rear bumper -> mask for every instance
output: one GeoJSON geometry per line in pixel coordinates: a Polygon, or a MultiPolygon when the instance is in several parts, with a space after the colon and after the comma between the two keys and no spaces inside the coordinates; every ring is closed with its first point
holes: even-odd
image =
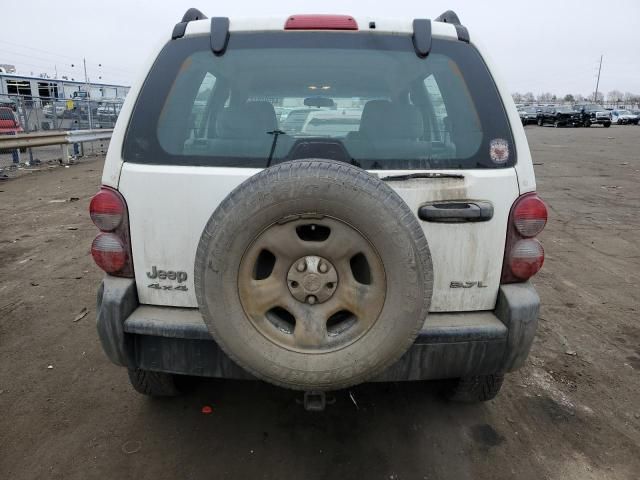
{"type": "MultiPolygon", "coordinates": [[[[530,283],[501,286],[495,311],[430,314],[414,344],[400,360],[372,381],[404,381],[448,378],[513,371],[521,367],[527,357],[536,332],[540,298],[530,283]]],[[[232,362],[211,337],[197,309],[158,307],[139,305],[134,280],[106,276],[98,293],[97,328],[104,351],[113,363],[125,367],[180,374],[224,378],[251,379],[255,378],[232,362]]]]}

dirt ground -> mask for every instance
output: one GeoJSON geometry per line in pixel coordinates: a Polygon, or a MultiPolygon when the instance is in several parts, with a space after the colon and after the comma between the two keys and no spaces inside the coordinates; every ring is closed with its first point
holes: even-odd
{"type": "Polygon", "coordinates": [[[538,336],[526,368],[509,376],[499,398],[482,405],[447,404],[439,398],[436,383],[362,385],[336,394],[336,402],[323,413],[307,413],[299,404],[300,394],[257,382],[207,380],[184,397],[152,401],[133,392],[123,370],[109,363],[101,350],[95,329],[95,294],[101,275],[88,254],[95,231],[87,215],[88,201],[99,185],[102,160],[81,160],[79,164],[33,172],[0,183],[0,479],[177,479],[506,479],[640,479],[640,253],[640,127],[562,129],[527,127],[537,173],[539,191],[550,207],[550,222],[542,237],[546,252],[545,269],[534,279],[543,300],[538,336]],[[201,414],[203,404],[214,407],[210,415],[201,414]],[[89,314],[78,319],[84,307],[89,314]]]}

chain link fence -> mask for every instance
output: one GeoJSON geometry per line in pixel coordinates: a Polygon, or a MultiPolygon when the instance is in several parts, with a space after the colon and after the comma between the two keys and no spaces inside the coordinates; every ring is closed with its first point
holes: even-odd
{"type": "MultiPolygon", "coordinates": [[[[9,116],[8,109],[12,111],[23,133],[50,131],[60,131],[94,129],[110,129],[114,127],[124,99],[101,99],[97,100],[86,98],[64,99],[1,94],[0,99],[0,116],[9,116]]],[[[25,148],[17,151],[0,151],[0,179],[11,177],[17,170],[37,168],[44,164],[62,163],[60,146],[25,148]]],[[[69,153],[74,157],[107,153],[108,140],[72,145],[69,153]]],[[[4,134],[12,134],[4,129],[4,134]]]]}

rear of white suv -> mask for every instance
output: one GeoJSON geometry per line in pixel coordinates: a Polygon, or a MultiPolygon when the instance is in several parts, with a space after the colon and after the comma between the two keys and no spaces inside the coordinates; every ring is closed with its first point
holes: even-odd
{"type": "Polygon", "coordinates": [[[515,106],[453,12],[447,12],[434,21],[419,19],[405,22],[334,15],[295,15],[288,18],[248,21],[206,17],[192,8],[178,25],[122,108],[107,157],[101,192],[92,200],[91,215],[101,232],[91,248],[97,263],[107,273],[99,294],[98,329],[105,352],[115,364],[128,367],[133,385],[144,394],[177,394],[176,379],[183,375],[262,379],[289,388],[318,393],[366,381],[454,379],[453,398],[483,401],[497,394],[504,374],[523,365],[536,330],[539,298],[527,280],[541,268],[545,253],[535,237],[546,224],[546,206],[536,195],[531,158],[515,106]],[[309,110],[302,121],[286,120],[309,110]]]}

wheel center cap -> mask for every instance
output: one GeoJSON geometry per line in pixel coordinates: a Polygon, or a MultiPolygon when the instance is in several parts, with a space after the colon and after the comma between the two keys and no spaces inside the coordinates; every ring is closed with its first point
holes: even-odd
{"type": "Polygon", "coordinates": [[[321,280],[319,276],[315,274],[311,273],[305,276],[303,282],[303,288],[309,292],[315,292],[319,290],[321,286],[321,280]]]}
{"type": "Polygon", "coordinates": [[[338,281],[337,273],[333,265],[327,260],[321,257],[311,255],[302,257],[292,264],[287,275],[287,283],[290,292],[298,301],[312,305],[318,303],[322,303],[330,299],[336,290],[338,281]]]}

